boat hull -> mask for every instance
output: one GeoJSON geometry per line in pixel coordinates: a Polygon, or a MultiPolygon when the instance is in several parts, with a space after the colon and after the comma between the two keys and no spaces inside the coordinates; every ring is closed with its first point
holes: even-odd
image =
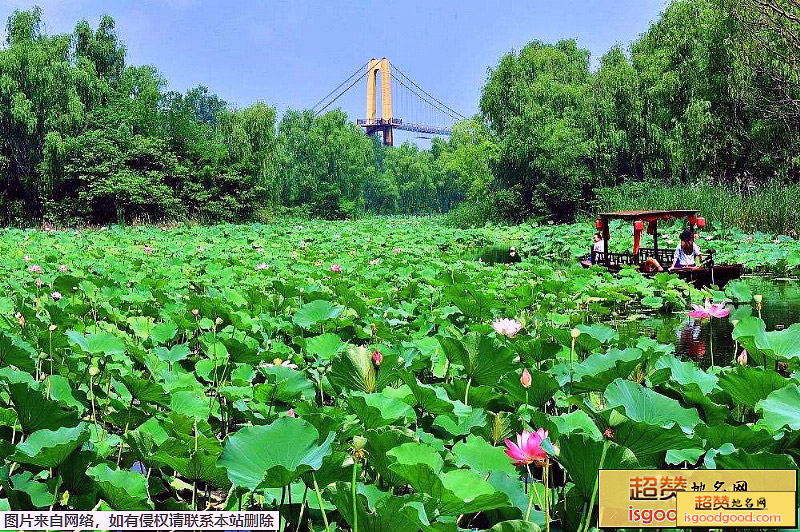
{"type": "MultiPolygon", "coordinates": [[[[740,278],[743,273],[743,266],[740,264],[724,264],[711,267],[696,268],[676,270],[668,273],[673,273],[677,275],[682,279],[698,288],[713,285],[723,288],[730,281],[740,278]]],[[[622,266],[612,264],[611,266],[597,265],[605,268],[614,273],[619,272],[622,268],[622,266]]],[[[659,272],[643,272],[643,275],[652,276],[659,272]]],[[[587,263],[582,265],[589,266],[587,263]]]]}

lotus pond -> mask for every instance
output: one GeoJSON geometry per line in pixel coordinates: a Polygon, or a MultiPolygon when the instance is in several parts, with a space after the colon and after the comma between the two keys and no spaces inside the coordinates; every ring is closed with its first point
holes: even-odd
{"type": "MultiPolygon", "coordinates": [[[[616,277],[574,265],[590,243],[591,225],[466,229],[445,228],[436,219],[382,218],[355,222],[305,222],[239,226],[121,228],[50,232],[7,230],[0,232],[0,497],[2,509],[280,509],[286,530],[447,531],[589,530],[595,525],[597,468],[797,468],[800,427],[800,327],[797,323],[796,285],[783,282],[783,292],[747,278],[720,291],[695,289],[667,273],[649,279],[629,270],[616,277]],[[721,317],[696,318],[702,334],[713,327],[719,359],[697,362],[676,349],[676,334],[692,307],[705,301],[718,303],[721,317]],[[500,242],[520,249],[521,262],[482,262],[470,251],[500,242]],[[675,317],[660,335],[662,316],[675,317]],[[739,359],[721,355],[733,346],[739,359]]],[[[792,276],[800,262],[800,244],[790,239],[709,231],[708,238],[729,259],[745,262],[751,270],[792,276]],[[743,250],[723,244],[733,236],[749,245],[743,250]]]]}

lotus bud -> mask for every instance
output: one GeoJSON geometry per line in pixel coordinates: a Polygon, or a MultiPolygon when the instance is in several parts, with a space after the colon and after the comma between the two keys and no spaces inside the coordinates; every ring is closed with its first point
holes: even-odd
{"type": "Polygon", "coordinates": [[[532,377],[528,369],[526,368],[525,368],[522,373],[521,377],[520,378],[520,382],[523,387],[527,389],[531,386],[532,382],[532,377]]]}
{"type": "Polygon", "coordinates": [[[51,324],[48,329],[49,329],[51,332],[56,330],[57,328],[57,326],[53,324],[51,324]]]}
{"type": "Polygon", "coordinates": [[[383,360],[383,356],[381,352],[377,349],[375,349],[372,354],[372,359],[374,363],[376,366],[380,366],[383,360]]]}
{"type": "Polygon", "coordinates": [[[353,437],[353,449],[360,451],[361,450],[365,447],[368,442],[367,438],[363,436],[358,435],[353,437]]]}
{"type": "Polygon", "coordinates": [[[747,365],[748,359],[748,354],[746,350],[743,350],[737,357],[737,362],[741,365],[747,365]]]}
{"type": "Polygon", "coordinates": [[[580,336],[581,332],[580,330],[576,328],[572,328],[570,332],[571,336],[574,339],[576,339],[580,336]]]}
{"type": "Polygon", "coordinates": [[[195,309],[197,308],[193,309],[192,308],[191,314],[196,317],[199,316],[199,309],[195,309]]]}
{"type": "Polygon", "coordinates": [[[291,408],[286,412],[286,416],[288,417],[292,417],[292,418],[296,417],[296,415],[293,408],[291,408]]]}

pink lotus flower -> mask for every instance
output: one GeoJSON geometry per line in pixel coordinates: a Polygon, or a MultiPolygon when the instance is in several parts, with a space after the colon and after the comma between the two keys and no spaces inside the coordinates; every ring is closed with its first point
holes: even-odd
{"type": "Polygon", "coordinates": [[[296,415],[293,408],[291,408],[286,412],[286,416],[288,417],[292,417],[292,418],[296,417],[296,415]]]}
{"type": "Polygon", "coordinates": [[[376,366],[380,366],[383,360],[383,356],[381,352],[377,349],[375,349],[372,354],[372,359],[374,363],[376,366]]]}
{"type": "Polygon", "coordinates": [[[40,273],[43,271],[42,270],[41,266],[37,264],[32,264],[34,265],[29,266],[28,271],[31,273],[40,273]]]}
{"type": "Polygon", "coordinates": [[[64,273],[68,271],[68,269],[67,265],[63,264],[58,266],[58,271],[62,273],[64,273]]]}
{"type": "Polygon", "coordinates": [[[330,267],[330,271],[333,272],[338,273],[342,271],[342,269],[341,265],[337,264],[332,264],[330,267]]]}
{"type": "Polygon", "coordinates": [[[748,359],[748,354],[746,350],[744,350],[737,356],[737,360],[738,364],[743,365],[747,365],[748,359]]]}
{"type": "Polygon", "coordinates": [[[505,441],[506,448],[505,452],[512,460],[516,466],[526,466],[535,462],[540,466],[547,458],[547,453],[541,448],[541,444],[548,436],[548,432],[542,428],[533,433],[526,430],[516,436],[516,444],[507,438],[505,441]]]}
{"type": "Polygon", "coordinates": [[[61,299],[62,298],[62,294],[60,292],[56,291],[54,291],[53,293],[52,291],[51,298],[55,301],[57,301],[61,299]]]}
{"type": "Polygon", "coordinates": [[[153,248],[148,245],[145,245],[143,249],[145,254],[152,254],[153,250],[153,248]]]}
{"type": "Polygon", "coordinates": [[[689,317],[702,319],[709,318],[723,318],[728,316],[730,312],[726,307],[724,303],[719,303],[711,304],[710,301],[706,300],[704,305],[702,306],[696,304],[692,304],[692,309],[689,313],[689,317]]]}
{"type": "Polygon", "coordinates": [[[526,389],[530,387],[532,383],[532,377],[528,369],[526,368],[525,368],[522,373],[520,380],[521,385],[526,389]]]}
{"type": "Polygon", "coordinates": [[[515,337],[522,328],[522,324],[516,320],[505,318],[497,320],[492,323],[493,328],[497,334],[511,338],[515,337]]]}
{"type": "Polygon", "coordinates": [[[269,269],[269,265],[263,262],[256,265],[255,269],[258,270],[265,270],[269,269]]]}

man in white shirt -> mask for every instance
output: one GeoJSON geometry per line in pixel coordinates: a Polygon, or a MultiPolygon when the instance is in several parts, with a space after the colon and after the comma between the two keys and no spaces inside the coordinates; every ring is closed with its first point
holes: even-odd
{"type": "Polygon", "coordinates": [[[696,267],[698,261],[702,261],[702,256],[699,246],[694,242],[693,235],[690,231],[686,230],[681,233],[680,238],[681,242],[677,247],[675,251],[672,264],[669,269],[671,270],[696,267]]]}

